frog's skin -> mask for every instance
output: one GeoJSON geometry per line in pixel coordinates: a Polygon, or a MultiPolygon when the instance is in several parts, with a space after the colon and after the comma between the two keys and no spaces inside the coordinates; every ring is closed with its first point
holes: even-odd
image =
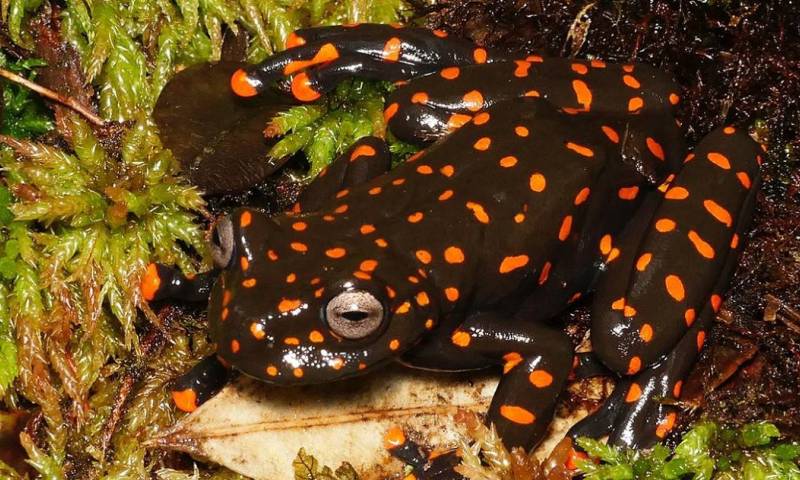
{"type": "MultiPolygon", "coordinates": [[[[504,374],[487,415],[508,447],[533,447],[545,433],[557,399],[574,367],[578,376],[609,370],[620,377],[613,395],[598,412],[574,427],[573,435],[608,436],[612,443],[642,448],[664,437],[676,423],[677,410],[660,399],[680,397],[681,380],[692,365],[733,270],[758,189],[761,148],[744,133],[731,126],[712,131],[689,154],[673,112],[679,102],[677,85],[652,67],[532,56],[518,61],[426,29],[365,25],[301,30],[291,36],[288,50],[232,77],[231,86],[239,96],[253,96],[276,83],[301,101],[312,101],[351,75],[400,82],[387,102],[385,115],[395,136],[428,147],[388,173],[388,151],[378,138],[362,139],[319,176],[289,214],[267,217],[253,209],[241,208],[219,223],[218,258],[224,267],[212,289],[208,314],[220,361],[252,377],[281,386],[325,383],[369,373],[394,360],[418,368],[454,371],[496,367],[504,374]],[[548,321],[587,292],[593,291],[592,355],[575,356],[570,340],[548,321]]],[[[161,267],[153,267],[145,282],[146,298],[160,298],[187,281],[161,267]]],[[[175,393],[187,409],[195,407],[197,376],[175,393]]]]}

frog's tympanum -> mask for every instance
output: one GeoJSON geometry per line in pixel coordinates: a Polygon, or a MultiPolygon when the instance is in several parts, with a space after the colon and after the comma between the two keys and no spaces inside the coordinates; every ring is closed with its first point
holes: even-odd
{"type": "MultiPolygon", "coordinates": [[[[427,29],[363,24],[299,30],[290,36],[287,50],[231,77],[232,92],[246,98],[270,88],[282,89],[302,102],[314,101],[342,80],[353,76],[397,82],[384,111],[389,128],[396,137],[426,148],[389,172],[389,150],[378,137],[363,138],[317,177],[290,213],[269,217],[245,207],[218,221],[214,251],[219,271],[190,280],[164,267],[150,266],[143,285],[144,298],[203,298],[212,282],[208,317],[218,356],[200,364],[173,393],[178,405],[193,410],[226,365],[267,383],[283,386],[325,383],[371,373],[391,361],[417,368],[450,371],[496,368],[503,374],[485,420],[495,425],[507,447],[533,447],[545,434],[558,397],[569,377],[611,372],[619,377],[614,392],[601,409],[574,427],[571,435],[608,436],[611,443],[642,448],[664,438],[676,422],[682,380],[698,354],[736,263],[760,181],[761,148],[743,132],[731,125],[712,131],[689,153],[674,113],[680,101],[678,87],[667,76],[646,65],[529,56],[519,60],[427,29]],[[587,292],[592,292],[592,352],[576,355],[569,338],[550,320],[587,292]]],[[[417,478],[443,474],[421,466],[417,478]]]]}

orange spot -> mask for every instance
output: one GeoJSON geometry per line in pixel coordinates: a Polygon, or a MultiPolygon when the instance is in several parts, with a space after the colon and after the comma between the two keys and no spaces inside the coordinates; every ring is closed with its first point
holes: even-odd
{"type": "Polygon", "coordinates": [[[348,211],[349,207],[347,204],[343,204],[334,209],[334,213],[339,214],[340,214],[344,213],[348,211]]]}
{"type": "Polygon", "coordinates": [[[529,182],[530,189],[535,192],[541,192],[545,190],[546,186],[546,178],[540,173],[535,173],[531,175],[529,182]]]}
{"type": "Polygon", "coordinates": [[[618,194],[619,198],[625,200],[634,200],[638,196],[639,188],[638,186],[633,186],[629,187],[623,187],[619,189],[618,194]]]}
{"type": "Polygon", "coordinates": [[[388,246],[388,242],[384,239],[383,238],[379,238],[375,240],[375,243],[378,247],[385,248],[388,246]]]}
{"type": "Polygon", "coordinates": [[[738,247],[739,239],[739,235],[734,233],[731,239],[730,246],[731,249],[735,249],[738,247]]]}
{"type": "Polygon", "coordinates": [[[637,112],[644,107],[644,102],[642,98],[638,97],[634,97],[629,100],[628,105],[628,111],[634,113],[632,112],[637,112]]]}
{"type": "Polygon", "coordinates": [[[453,80],[459,77],[460,73],[460,67],[449,67],[441,70],[440,75],[444,78],[448,80],[453,80]]]}
{"type": "Polygon", "coordinates": [[[706,336],[706,335],[705,331],[700,330],[697,334],[696,340],[697,346],[698,351],[702,349],[705,342],[706,336]]]}
{"type": "Polygon", "coordinates": [[[640,83],[636,78],[631,75],[624,75],[623,77],[623,81],[625,85],[631,88],[637,89],[640,88],[641,84],[640,83]]]}
{"type": "Polygon", "coordinates": [[[226,290],[223,295],[223,300],[222,304],[223,306],[227,306],[232,298],[232,294],[230,291],[226,290]]]}
{"type": "Polygon", "coordinates": [[[339,53],[335,46],[330,43],[325,43],[319,50],[311,60],[299,60],[288,63],[284,68],[283,73],[288,76],[312,66],[332,61],[339,58],[339,53]]]}
{"type": "Polygon", "coordinates": [[[529,263],[529,257],[526,255],[519,255],[515,256],[506,256],[501,262],[499,269],[499,273],[507,273],[525,266],[529,263]]]}
{"type": "Polygon", "coordinates": [[[334,247],[336,248],[332,248],[325,251],[326,256],[333,259],[339,259],[345,256],[347,251],[343,248],[339,247],[334,247]]]}
{"type": "Polygon", "coordinates": [[[486,150],[490,147],[491,143],[491,139],[488,137],[482,137],[474,143],[473,147],[477,150],[481,151],[485,151],[486,150]]]}
{"type": "Polygon", "coordinates": [[[304,374],[303,369],[298,367],[298,368],[293,369],[293,375],[297,378],[302,378],[304,374]]]}
{"type": "Polygon", "coordinates": [[[466,114],[453,113],[448,120],[448,126],[452,131],[459,128],[468,122],[473,118],[466,114]]]}
{"type": "Polygon", "coordinates": [[[736,173],[737,178],[745,189],[750,189],[751,185],[751,180],[749,176],[746,172],[741,171],[736,173]]]}
{"type": "Polygon", "coordinates": [[[679,95],[678,95],[676,93],[672,93],[668,96],[670,104],[675,105],[676,105],[679,103],[680,99],[679,95]]]}
{"type": "Polygon", "coordinates": [[[287,37],[285,44],[285,48],[288,49],[298,46],[304,45],[307,41],[305,39],[296,34],[296,32],[291,32],[287,37]]]}
{"type": "Polygon", "coordinates": [[[502,167],[506,168],[510,168],[516,165],[518,162],[517,158],[513,156],[506,156],[501,159],[499,163],[502,167]]]}
{"type": "Polygon", "coordinates": [[[424,264],[428,264],[431,262],[432,258],[431,253],[426,250],[417,250],[415,253],[416,257],[420,262],[424,264]]]}
{"type": "Polygon", "coordinates": [[[278,305],[279,312],[284,313],[297,309],[301,306],[301,301],[298,299],[287,299],[283,298],[278,305]]]}
{"type": "Polygon", "coordinates": [[[396,102],[394,102],[387,107],[384,112],[384,120],[388,123],[391,118],[398,112],[399,108],[399,104],[396,102]]]}
{"type": "Polygon", "coordinates": [[[367,192],[371,195],[376,195],[380,193],[381,193],[383,187],[377,186],[372,188],[367,192]]]}
{"type": "Polygon", "coordinates": [[[277,376],[278,372],[277,368],[274,366],[271,365],[266,368],[266,371],[269,376],[277,376]]]}
{"type": "Polygon", "coordinates": [[[395,311],[396,314],[404,314],[409,312],[411,308],[411,304],[410,303],[406,301],[399,305],[395,311]]]}
{"type": "Polygon", "coordinates": [[[525,219],[525,214],[521,213],[517,213],[514,217],[515,224],[516,223],[522,223],[525,219]]]}
{"type": "Polygon", "coordinates": [[[487,52],[485,49],[481,48],[476,48],[473,52],[473,57],[476,63],[481,64],[485,63],[487,60],[487,52]]]}
{"type": "Polygon", "coordinates": [[[589,87],[584,81],[580,80],[572,80],[572,86],[576,96],[577,103],[581,105],[584,111],[589,111],[591,106],[592,100],[592,93],[589,87]]]}
{"type": "Polygon", "coordinates": [[[732,227],[732,219],[731,215],[728,210],[712,200],[705,200],[703,204],[707,211],[716,219],[728,227],[732,227]]]}
{"type": "Polygon", "coordinates": [[[438,200],[443,201],[447,200],[452,197],[454,193],[453,190],[446,190],[441,194],[439,195],[438,200]]]}
{"type": "Polygon", "coordinates": [[[384,447],[389,450],[396,448],[402,445],[406,442],[406,438],[404,433],[402,429],[397,426],[393,426],[388,430],[384,436],[384,447]]]}
{"type": "Polygon", "coordinates": [[[515,61],[516,67],[514,73],[515,77],[519,78],[523,78],[529,76],[529,70],[531,66],[531,62],[517,60],[515,61]]]}
{"type": "Polygon", "coordinates": [[[305,102],[310,102],[318,99],[322,95],[312,88],[311,84],[311,80],[305,72],[295,75],[291,82],[291,90],[294,97],[298,100],[305,102]]]}
{"type": "Polygon", "coordinates": [[[418,92],[411,96],[411,102],[415,104],[420,104],[424,105],[425,104],[429,101],[429,97],[427,93],[425,92],[418,92]]]}
{"type": "Polygon", "coordinates": [[[238,340],[234,339],[235,340],[232,340],[230,344],[230,348],[232,353],[238,353],[240,349],[240,344],[238,340]]]}
{"type": "Polygon", "coordinates": [[[517,365],[523,361],[523,357],[518,353],[514,352],[511,352],[503,356],[505,362],[503,368],[503,373],[506,374],[511,370],[517,365]]]}
{"type": "Polygon", "coordinates": [[[640,358],[641,357],[635,356],[630,359],[627,374],[632,375],[640,371],[641,369],[642,363],[640,358]]]}
{"type": "Polygon", "coordinates": [[[489,224],[490,218],[486,212],[482,205],[471,201],[466,203],[466,207],[473,212],[473,214],[478,221],[485,224],[489,224]]]}
{"type": "Polygon", "coordinates": [[[532,371],[529,376],[529,380],[531,384],[538,388],[543,388],[547,387],[551,385],[553,381],[552,375],[548,372],[542,369],[532,371]]]}
{"type": "Polygon", "coordinates": [[[351,153],[350,160],[351,162],[354,161],[360,157],[365,156],[371,157],[376,155],[376,150],[372,146],[366,145],[360,145],[351,153]]]}
{"type": "Polygon", "coordinates": [[[696,318],[696,313],[694,309],[690,308],[685,311],[684,315],[684,319],[687,326],[688,327],[690,327],[694,322],[696,318]]]}
{"type": "Polygon", "coordinates": [[[368,273],[361,271],[357,271],[353,273],[353,276],[359,279],[366,280],[371,280],[372,276],[368,273]]]}
{"type": "Polygon", "coordinates": [[[675,399],[680,398],[682,390],[682,384],[683,384],[682,380],[678,380],[675,384],[673,388],[673,395],[675,399]]]}
{"type": "Polygon", "coordinates": [[[573,218],[571,215],[566,215],[562,221],[561,227],[560,227],[558,235],[559,240],[564,241],[567,239],[571,231],[573,218]]]}
{"type": "Polygon", "coordinates": [[[715,152],[711,152],[707,154],[707,159],[717,166],[725,170],[729,170],[731,167],[729,159],[724,155],[720,153],[715,152]]]}
{"type": "Polygon", "coordinates": [[[248,211],[243,211],[240,217],[240,227],[244,228],[250,225],[252,221],[252,216],[250,212],[248,211]]]}
{"type": "Polygon", "coordinates": [[[525,58],[525,60],[534,63],[540,63],[544,62],[544,60],[542,56],[538,55],[529,55],[529,56],[525,58]]]}
{"type": "Polygon", "coordinates": [[[602,126],[601,128],[603,132],[607,137],[608,139],[614,143],[619,143],[620,138],[618,133],[612,127],[608,126],[602,126]]]}
{"type": "Polygon", "coordinates": [[[672,274],[666,276],[665,280],[665,284],[667,291],[672,298],[677,301],[682,301],[685,297],[685,291],[683,283],[679,276],[672,274]]]}
{"type": "Polygon", "coordinates": [[[653,336],[653,329],[651,325],[645,322],[640,329],[639,334],[640,338],[645,342],[648,343],[652,340],[653,336]]]}
{"type": "Polygon", "coordinates": [[[392,299],[396,297],[396,293],[394,289],[393,290],[390,286],[386,286],[387,296],[392,299]]]}
{"type": "Polygon", "coordinates": [[[623,297],[612,302],[611,308],[614,310],[623,310],[625,306],[625,298],[623,297]]]}
{"type": "Polygon", "coordinates": [[[588,68],[586,65],[578,63],[574,63],[572,64],[571,65],[571,69],[575,72],[582,75],[588,73],[588,68]]]}
{"type": "Polygon", "coordinates": [[[463,98],[464,105],[469,111],[476,112],[482,109],[484,104],[484,99],[482,94],[477,90],[472,90],[464,95],[463,98]]]}
{"type": "Polygon", "coordinates": [[[415,212],[407,217],[407,220],[411,223],[417,223],[421,221],[424,217],[424,214],[421,212],[415,212]]]}
{"type": "Polygon", "coordinates": [[[161,285],[161,281],[156,264],[152,263],[148,265],[148,266],[140,284],[140,290],[144,299],[147,301],[152,301],[161,285]]]}
{"type": "Polygon", "coordinates": [[[665,155],[662,146],[654,139],[650,137],[647,137],[646,142],[648,149],[654,156],[660,160],[665,160],[665,155]]]}
{"type": "Polygon", "coordinates": [[[632,383],[626,395],[625,400],[626,402],[631,403],[636,401],[640,398],[642,393],[641,388],[637,383],[632,383]]]}
{"type": "Polygon", "coordinates": [[[399,340],[395,339],[392,339],[389,343],[389,349],[392,351],[396,351],[399,347],[400,345],[399,340]]]}
{"type": "Polygon", "coordinates": [[[516,127],[515,128],[515,132],[518,136],[523,137],[527,137],[529,134],[529,129],[523,126],[518,126],[516,127]]]}
{"type": "Polygon", "coordinates": [[[185,412],[192,412],[197,409],[197,394],[192,388],[188,388],[180,391],[172,391],[171,394],[172,399],[177,408],[185,412]]]}
{"type": "Polygon", "coordinates": [[[221,313],[220,317],[222,321],[225,321],[229,315],[229,310],[226,306],[221,312],[221,313]]]}
{"type": "Polygon", "coordinates": [[[526,97],[531,97],[536,98],[541,97],[541,94],[536,90],[531,90],[524,93],[525,98],[526,97]]]}
{"type": "Polygon", "coordinates": [[[669,432],[674,428],[676,422],[677,416],[676,412],[671,412],[666,415],[664,422],[659,423],[656,429],[656,436],[662,439],[666,437],[669,432]]]}
{"type": "Polygon", "coordinates": [[[501,405],[499,409],[501,416],[516,424],[527,425],[533,424],[535,420],[535,415],[523,407],[508,405],[501,405]]]}
{"type": "Polygon", "coordinates": [[[303,243],[299,242],[294,242],[290,243],[290,248],[295,251],[302,253],[304,253],[308,251],[308,247],[303,243]]]}
{"type": "Polygon", "coordinates": [[[452,343],[458,346],[463,347],[467,347],[471,342],[471,337],[469,333],[464,331],[457,331],[452,334],[451,339],[452,343]]]}
{"type": "Polygon", "coordinates": [[[724,133],[729,135],[734,133],[735,132],[735,128],[731,126],[728,126],[723,129],[723,131],[724,133]]]}
{"type": "Polygon", "coordinates": [[[378,263],[376,260],[368,259],[370,260],[365,260],[361,262],[360,267],[359,265],[360,270],[367,272],[373,272],[377,267],[378,263]]]}
{"type": "Polygon", "coordinates": [[[294,337],[286,337],[283,342],[287,345],[289,345],[296,346],[300,344],[300,340],[298,338],[294,337]]]}
{"type": "Polygon", "coordinates": [[[573,143],[574,142],[569,142],[565,145],[568,149],[572,150],[580,155],[590,158],[594,156],[593,150],[587,147],[573,143]]]}
{"type": "Polygon", "coordinates": [[[309,340],[313,343],[322,343],[324,340],[322,333],[316,330],[312,330],[309,334],[309,340]]]}
{"type": "Polygon", "coordinates": [[[446,177],[451,177],[454,173],[455,168],[451,165],[445,165],[440,169],[440,173],[446,177]]]}
{"type": "Polygon", "coordinates": [[[460,295],[460,294],[459,290],[455,287],[448,287],[443,291],[445,291],[445,295],[448,300],[452,302],[453,302],[457,301],[460,295]]]}
{"type": "Polygon", "coordinates": [[[440,38],[446,38],[448,35],[448,33],[442,30],[441,30],[435,29],[437,30],[432,30],[432,33],[436,36],[440,38]]]}
{"type": "Polygon", "coordinates": [[[426,320],[425,324],[425,328],[429,330],[433,328],[434,324],[434,321],[430,318],[426,320]]]}
{"type": "Polygon", "coordinates": [[[415,297],[416,302],[420,306],[427,306],[430,302],[429,296],[428,296],[426,292],[423,291],[418,293],[415,297]]]}
{"type": "Polygon", "coordinates": [[[491,118],[489,113],[487,112],[481,112],[474,116],[473,123],[476,125],[482,125],[488,122],[491,118]]]}
{"type": "Polygon", "coordinates": [[[249,279],[244,279],[246,280],[242,281],[242,285],[246,288],[251,288],[255,286],[256,284],[257,283],[255,278],[251,278],[249,279]]]}
{"type": "Polygon", "coordinates": [[[299,221],[292,224],[292,228],[296,231],[305,231],[307,228],[307,224],[304,222],[299,221]]]}
{"type": "Polygon", "coordinates": [[[613,248],[606,259],[606,263],[609,263],[613,261],[617,258],[618,258],[621,252],[618,248],[613,248]]]}
{"type": "Polygon", "coordinates": [[[681,200],[685,199],[689,197],[689,191],[682,187],[671,187],[665,194],[665,198],[673,200],[681,200]]]}
{"type": "Polygon", "coordinates": [[[251,84],[246,72],[242,69],[238,69],[232,76],[230,80],[230,86],[235,94],[241,97],[252,97],[258,94],[258,92],[255,87],[251,84]]]}
{"type": "Polygon", "coordinates": [[[594,59],[590,61],[590,65],[594,68],[606,68],[606,63],[603,61],[599,59],[594,59]]]}
{"type": "Polygon", "coordinates": [[[590,188],[586,187],[585,187],[579,191],[574,200],[574,205],[576,206],[580,205],[585,202],[588,198],[590,194],[590,188]]]}
{"type": "Polygon", "coordinates": [[[636,265],[636,269],[641,272],[644,271],[649,264],[652,258],[652,253],[643,253],[637,260],[636,265]]]}
{"type": "Polygon", "coordinates": [[[655,226],[657,231],[663,233],[667,233],[673,231],[676,227],[676,223],[672,220],[667,218],[663,218],[656,221],[655,226]]]}
{"type": "Polygon", "coordinates": [[[606,255],[610,253],[612,248],[612,236],[609,234],[605,234],[601,239],[599,244],[599,248],[602,254],[606,255]]]}
{"type": "Polygon", "coordinates": [[[721,306],[722,300],[721,296],[716,294],[713,294],[710,299],[714,312],[718,312],[721,306]]]}
{"type": "Polygon", "coordinates": [[[244,271],[248,270],[249,266],[249,261],[246,257],[242,256],[241,258],[240,256],[240,266],[243,271],[244,271]]]}
{"type": "Polygon", "coordinates": [[[704,257],[708,259],[713,259],[715,255],[715,252],[712,246],[701,238],[699,234],[693,230],[688,231],[688,238],[693,244],[696,250],[704,257]]]}
{"type": "Polygon", "coordinates": [[[344,361],[342,358],[338,357],[333,359],[328,363],[334,370],[340,370],[344,365],[344,361]]]}
{"type": "Polygon", "coordinates": [[[635,316],[637,312],[635,308],[631,306],[626,304],[623,309],[623,315],[626,317],[631,317],[635,316]]]}
{"type": "Polygon", "coordinates": [[[375,232],[377,230],[376,229],[373,225],[369,224],[365,224],[360,227],[360,233],[364,235],[367,235],[375,232]]]}
{"type": "Polygon", "coordinates": [[[444,257],[447,263],[454,264],[459,264],[464,262],[465,258],[463,251],[459,247],[451,246],[444,250],[444,257]]]}
{"type": "Polygon", "coordinates": [[[404,184],[406,180],[403,178],[397,178],[391,182],[392,184],[393,185],[398,186],[404,184]]]}
{"type": "Polygon", "coordinates": [[[252,335],[255,339],[260,340],[264,338],[265,336],[264,326],[259,323],[253,322],[250,326],[250,331],[252,335]]]}
{"type": "Polygon", "coordinates": [[[400,57],[402,42],[399,38],[395,37],[391,37],[385,44],[383,50],[382,57],[385,61],[390,62],[397,62],[400,57]]]}
{"type": "Polygon", "coordinates": [[[548,260],[543,266],[539,276],[538,281],[539,285],[543,285],[547,280],[549,276],[550,271],[552,267],[552,265],[548,260]]]}

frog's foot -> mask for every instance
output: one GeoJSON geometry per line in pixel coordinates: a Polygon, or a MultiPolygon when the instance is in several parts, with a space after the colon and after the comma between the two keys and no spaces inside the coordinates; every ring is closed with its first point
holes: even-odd
{"type": "Polygon", "coordinates": [[[323,93],[330,91],[343,79],[355,76],[378,80],[395,81],[403,80],[429,73],[442,66],[489,62],[493,58],[487,51],[463,40],[445,38],[447,33],[414,27],[400,27],[378,24],[364,24],[352,26],[335,26],[297,30],[286,39],[288,49],[257,65],[236,72],[231,79],[231,87],[236,94],[243,97],[255,96],[277,82],[279,89],[291,94],[299,101],[314,101],[323,93]]]}
{"type": "Polygon", "coordinates": [[[426,454],[424,449],[412,440],[408,439],[400,427],[391,427],[384,437],[385,446],[390,454],[404,463],[411,466],[413,470],[404,480],[464,480],[464,477],[457,473],[454,469],[461,461],[455,450],[448,450],[443,452],[436,450],[430,453],[426,454]]]}
{"type": "Polygon", "coordinates": [[[204,359],[186,373],[176,379],[170,390],[171,397],[177,408],[185,412],[192,412],[219,391],[227,382],[230,371],[217,356],[213,355],[204,359]]]}
{"type": "Polygon", "coordinates": [[[217,275],[217,271],[212,271],[190,276],[183,275],[178,269],[158,264],[152,263],[148,266],[140,284],[140,291],[143,299],[149,302],[170,299],[175,299],[190,302],[203,302],[208,300],[211,287],[217,275]]]}

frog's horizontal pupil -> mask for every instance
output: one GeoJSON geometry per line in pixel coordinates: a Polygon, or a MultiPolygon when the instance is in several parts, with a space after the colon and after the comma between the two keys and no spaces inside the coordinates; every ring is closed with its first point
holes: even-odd
{"type": "Polygon", "coordinates": [[[348,311],[342,313],[341,316],[346,319],[350,321],[357,322],[363,320],[369,316],[368,312],[360,311],[348,311]]]}

